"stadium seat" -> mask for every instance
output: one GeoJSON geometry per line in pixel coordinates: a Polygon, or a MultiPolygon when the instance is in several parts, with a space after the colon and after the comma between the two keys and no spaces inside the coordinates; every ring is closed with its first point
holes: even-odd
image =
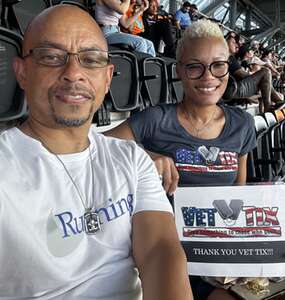
{"type": "Polygon", "coordinates": [[[169,103],[168,75],[165,61],[161,58],[157,57],[146,57],[139,62],[140,68],[140,77],[141,85],[140,92],[144,107],[153,106],[164,103],[169,103]]]}
{"type": "Polygon", "coordinates": [[[282,148],[281,140],[281,136],[280,125],[272,112],[267,112],[263,115],[266,121],[269,128],[268,127],[269,141],[269,145],[270,151],[272,155],[272,159],[276,162],[274,162],[274,166],[275,174],[282,177],[284,176],[284,165],[285,149],[283,146],[282,148]]]}
{"type": "Polygon", "coordinates": [[[182,101],[183,97],[183,88],[181,80],[177,77],[176,68],[176,61],[172,59],[173,60],[168,59],[167,61],[168,79],[169,85],[169,89],[171,101],[173,103],[178,103],[182,101]]]}
{"type": "Polygon", "coordinates": [[[111,48],[109,52],[112,65],[114,63],[114,71],[113,78],[111,84],[109,93],[105,96],[105,102],[111,102],[111,111],[131,111],[137,108],[139,104],[139,79],[138,64],[136,56],[132,53],[128,51],[114,49],[111,48]]]}
{"type": "Polygon", "coordinates": [[[12,61],[15,56],[20,55],[21,51],[22,37],[18,34],[8,29],[0,27],[0,92],[1,96],[0,107],[0,121],[3,122],[14,120],[19,118],[25,115],[27,111],[26,104],[24,98],[24,93],[18,84],[12,67],[12,61]]]}
{"type": "Polygon", "coordinates": [[[15,15],[14,5],[20,2],[22,0],[2,0],[2,4],[0,0],[1,8],[1,26],[8,29],[12,30],[20,34],[22,34],[22,33],[16,14],[15,15]]]}
{"type": "Polygon", "coordinates": [[[87,11],[88,11],[88,9],[86,5],[86,1],[82,0],[83,1],[76,0],[78,1],[73,1],[69,0],[71,1],[65,0],[60,1],[61,4],[68,4],[77,6],[87,11]]]}
{"type": "Polygon", "coordinates": [[[265,119],[262,116],[258,115],[254,117],[256,133],[257,145],[252,151],[253,160],[254,160],[256,180],[253,181],[264,182],[270,182],[276,180],[276,176],[274,172],[273,166],[275,162],[272,158],[272,155],[270,151],[269,144],[269,140],[270,136],[268,133],[268,126],[265,119]]]}
{"type": "Polygon", "coordinates": [[[283,112],[283,109],[278,109],[280,110],[275,110],[274,113],[275,117],[279,124],[280,135],[281,139],[281,143],[284,148],[285,144],[285,116],[283,112]]]}
{"type": "Polygon", "coordinates": [[[50,4],[49,0],[26,0],[22,1],[18,1],[20,2],[13,5],[13,9],[15,13],[19,28],[20,28],[20,32],[23,33],[32,19],[42,11],[46,8],[50,6],[50,4]]]}

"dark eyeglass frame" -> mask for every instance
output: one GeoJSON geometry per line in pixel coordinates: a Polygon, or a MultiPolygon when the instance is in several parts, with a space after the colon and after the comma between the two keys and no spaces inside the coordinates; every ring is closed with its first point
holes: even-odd
{"type": "Polygon", "coordinates": [[[85,50],[73,53],[63,49],[58,48],[46,47],[36,47],[34,48],[29,50],[27,54],[22,56],[22,59],[25,59],[31,56],[34,56],[35,52],[39,49],[43,49],[46,50],[50,49],[62,51],[62,53],[65,53],[63,62],[58,64],[53,65],[51,64],[47,64],[40,62],[36,60],[36,63],[42,65],[52,67],[59,67],[63,66],[67,64],[71,55],[76,56],[78,61],[82,67],[92,69],[102,68],[105,67],[110,64],[110,59],[109,52],[104,50],[99,49],[85,50]],[[85,66],[82,62],[80,58],[80,53],[93,52],[91,51],[98,52],[99,52],[107,54],[106,63],[105,65],[93,67],[89,66],[85,66]]]}
{"type": "Polygon", "coordinates": [[[206,69],[208,69],[213,77],[218,78],[222,78],[226,76],[229,72],[229,61],[227,60],[222,60],[218,61],[215,61],[210,64],[196,63],[185,64],[181,62],[178,63],[184,67],[185,73],[187,78],[193,80],[197,80],[201,78],[202,78],[206,71],[206,69]],[[227,66],[227,72],[224,74],[220,76],[217,76],[213,74],[212,70],[212,66],[219,63],[225,63],[227,66]],[[204,68],[200,76],[194,77],[189,76],[188,71],[187,73],[187,68],[191,67],[192,66],[201,66],[204,68]]]}

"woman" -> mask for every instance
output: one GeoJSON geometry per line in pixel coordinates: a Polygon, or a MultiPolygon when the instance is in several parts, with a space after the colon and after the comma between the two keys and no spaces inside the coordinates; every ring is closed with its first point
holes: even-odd
{"type": "Polygon", "coordinates": [[[246,183],[246,164],[247,154],[255,145],[255,135],[253,117],[237,108],[224,106],[218,103],[227,85],[228,77],[228,58],[229,54],[228,47],[217,25],[207,20],[199,20],[188,28],[179,43],[177,50],[177,72],[182,81],[184,92],[184,100],[178,104],[156,106],[131,116],[128,120],[106,134],[123,138],[133,139],[144,146],[147,151],[155,152],[150,155],[158,161],[157,165],[159,172],[163,177],[169,193],[172,193],[176,186],[171,184],[177,180],[177,170],[179,173],[180,183],[195,184],[209,184],[218,182],[222,184],[231,184],[235,183],[242,184],[246,183]],[[168,157],[162,160],[161,155],[168,157]]]}
{"type": "MultiPolygon", "coordinates": [[[[246,183],[246,166],[247,154],[255,145],[255,133],[253,119],[250,115],[237,108],[220,105],[219,101],[227,86],[229,66],[228,62],[229,50],[222,33],[217,25],[207,20],[199,20],[186,29],[178,45],[177,52],[177,74],[181,78],[184,90],[184,99],[180,104],[164,105],[153,107],[132,116],[118,127],[106,133],[116,137],[136,140],[148,150],[155,161],[159,172],[163,177],[164,186],[167,192],[172,193],[175,189],[179,177],[179,183],[188,184],[242,184],[246,183]]],[[[199,300],[208,299],[234,299],[225,290],[217,289],[196,278],[191,280],[191,285],[194,293],[199,300]]]]}

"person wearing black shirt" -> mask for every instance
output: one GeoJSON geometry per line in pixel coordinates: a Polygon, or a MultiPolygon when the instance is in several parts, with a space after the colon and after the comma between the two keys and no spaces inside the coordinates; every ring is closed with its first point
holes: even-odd
{"type": "MultiPolygon", "coordinates": [[[[283,100],[278,96],[273,88],[272,83],[272,76],[269,69],[263,68],[253,74],[250,74],[244,71],[240,63],[235,56],[239,48],[238,43],[238,36],[235,32],[230,32],[226,37],[227,42],[229,47],[230,54],[229,61],[229,74],[236,80],[237,86],[234,93],[230,96],[233,98],[246,98],[255,95],[260,91],[261,95],[261,100],[259,103],[259,111],[264,112],[269,111],[271,107],[271,100],[278,102],[283,100]]],[[[230,94],[228,90],[226,94],[230,94]]]]}

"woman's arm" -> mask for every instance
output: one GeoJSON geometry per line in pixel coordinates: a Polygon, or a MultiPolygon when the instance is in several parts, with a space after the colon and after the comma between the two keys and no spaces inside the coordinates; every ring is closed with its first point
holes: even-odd
{"type": "Polygon", "coordinates": [[[247,170],[247,158],[248,154],[246,154],[244,155],[239,157],[238,170],[238,172],[237,177],[235,183],[242,185],[246,184],[247,170]]]}
{"type": "MultiPolygon", "coordinates": [[[[146,151],[150,156],[154,162],[159,174],[162,176],[163,186],[166,192],[170,195],[172,195],[176,189],[178,185],[179,175],[172,158],[156,153],[150,151],[146,151]]],[[[104,135],[129,140],[134,140],[135,142],[135,137],[130,126],[126,120],[118,126],[108,131],[104,132],[104,135]]]]}
{"type": "Polygon", "coordinates": [[[127,16],[125,13],[120,19],[120,23],[123,27],[127,29],[136,21],[139,16],[143,14],[144,11],[148,8],[149,4],[148,0],[144,0],[141,6],[139,6],[136,10],[134,6],[137,4],[131,4],[132,8],[133,10],[134,8],[134,12],[132,16],[127,16]]]}
{"type": "Polygon", "coordinates": [[[126,13],[128,9],[130,4],[130,0],[124,0],[120,1],[114,0],[100,0],[104,5],[112,9],[118,13],[122,14],[126,13]]]}

